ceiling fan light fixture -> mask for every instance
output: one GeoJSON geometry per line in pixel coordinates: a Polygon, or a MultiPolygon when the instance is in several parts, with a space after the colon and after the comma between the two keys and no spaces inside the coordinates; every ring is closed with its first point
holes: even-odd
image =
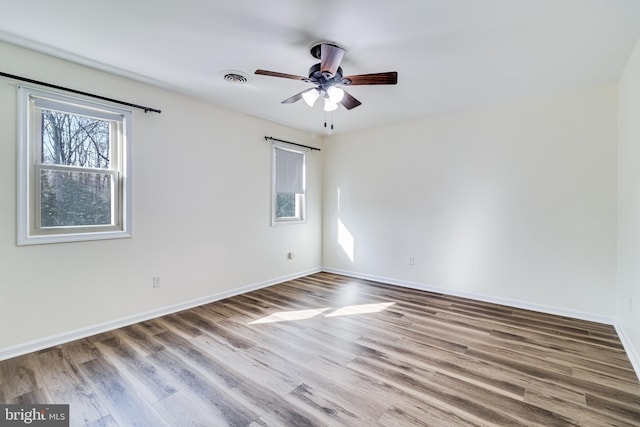
{"type": "Polygon", "coordinates": [[[302,97],[305,102],[309,107],[313,107],[314,104],[319,97],[319,91],[315,88],[314,88],[307,91],[302,94],[302,97]]]}
{"type": "Polygon", "coordinates": [[[335,111],[338,107],[338,104],[334,102],[332,102],[330,98],[326,97],[325,99],[324,97],[324,111],[327,112],[335,111]]]}
{"type": "Polygon", "coordinates": [[[331,86],[326,91],[329,98],[332,103],[337,104],[341,102],[344,97],[344,91],[340,88],[335,86],[331,86]]]}

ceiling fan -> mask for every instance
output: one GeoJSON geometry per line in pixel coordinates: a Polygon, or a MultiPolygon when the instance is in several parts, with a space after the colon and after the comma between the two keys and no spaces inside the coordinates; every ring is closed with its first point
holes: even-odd
{"type": "Polygon", "coordinates": [[[302,91],[282,101],[283,104],[293,103],[303,99],[309,106],[313,106],[317,99],[322,96],[324,100],[324,111],[333,111],[338,108],[338,103],[350,111],[362,103],[339,86],[364,85],[397,85],[397,71],[379,73],[344,76],[340,64],[344,55],[345,50],[337,44],[332,42],[317,42],[312,45],[310,51],[312,56],[320,61],[309,69],[308,77],[258,69],[254,74],[292,79],[315,84],[313,88],[302,91]]]}

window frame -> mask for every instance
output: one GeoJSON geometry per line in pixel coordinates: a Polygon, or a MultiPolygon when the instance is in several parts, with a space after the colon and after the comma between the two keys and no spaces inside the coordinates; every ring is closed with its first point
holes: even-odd
{"type": "Polygon", "coordinates": [[[132,111],[105,103],[98,103],[88,98],[70,95],[62,91],[55,91],[26,86],[18,86],[18,142],[17,161],[18,165],[17,242],[19,246],[26,245],[127,238],[132,237],[131,204],[131,143],[131,125],[132,111]],[[111,176],[111,224],[101,225],[85,225],[45,227],[41,227],[41,173],[43,171],[62,171],[84,173],[97,173],[111,176]],[[41,162],[42,139],[41,128],[43,109],[49,109],[72,115],[83,115],[109,121],[110,125],[110,168],[96,168],[65,165],[46,164],[41,162]]]}
{"type": "Polygon", "coordinates": [[[307,219],[306,196],[307,191],[306,186],[306,155],[308,150],[305,149],[293,148],[287,144],[281,143],[272,143],[272,199],[271,220],[272,226],[288,224],[301,224],[306,223],[307,219]],[[276,150],[283,150],[302,155],[302,181],[303,193],[293,193],[295,196],[296,211],[297,215],[292,217],[277,217],[277,200],[276,183],[277,167],[276,150]]]}

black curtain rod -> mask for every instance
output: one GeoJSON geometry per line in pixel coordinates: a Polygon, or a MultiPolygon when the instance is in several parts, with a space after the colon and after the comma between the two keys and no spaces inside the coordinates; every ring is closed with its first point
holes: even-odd
{"type": "Polygon", "coordinates": [[[313,150],[321,151],[321,149],[319,148],[314,147],[296,143],[283,140],[269,136],[264,136],[265,140],[269,140],[276,141],[289,144],[306,148],[313,150]]]}
{"type": "Polygon", "coordinates": [[[51,88],[67,91],[73,93],[91,97],[98,99],[115,103],[143,110],[146,113],[150,112],[161,113],[161,110],[139,105],[106,97],[85,92],[60,86],[23,77],[2,72],[0,72],[0,76],[6,77],[17,80],[40,85],[51,88]]]}

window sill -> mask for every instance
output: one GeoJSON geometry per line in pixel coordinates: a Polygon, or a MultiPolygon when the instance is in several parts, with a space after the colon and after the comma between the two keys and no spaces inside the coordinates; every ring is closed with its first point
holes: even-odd
{"type": "Polygon", "coordinates": [[[116,239],[131,238],[133,233],[126,231],[107,231],[105,232],[77,233],[46,235],[38,235],[18,236],[17,246],[23,246],[45,244],[63,243],[89,241],[106,240],[116,239]]]}

